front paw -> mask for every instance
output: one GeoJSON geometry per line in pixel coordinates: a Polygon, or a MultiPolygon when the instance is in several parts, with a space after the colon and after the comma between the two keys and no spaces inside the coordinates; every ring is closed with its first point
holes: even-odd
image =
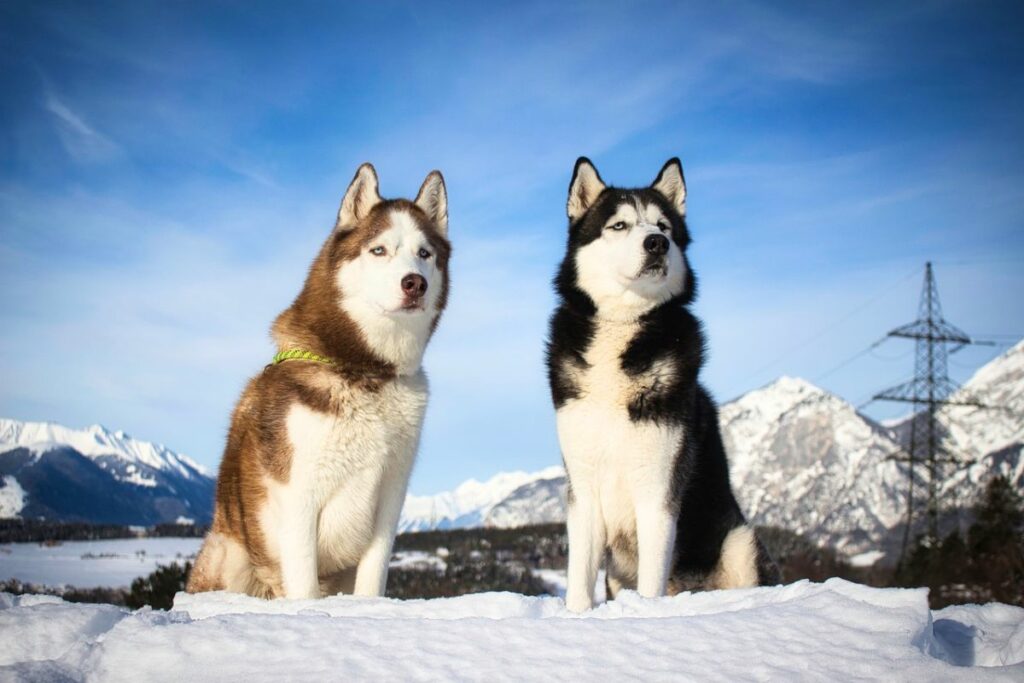
{"type": "Polygon", "coordinates": [[[664,588],[652,587],[640,587],[637,592],[644,598],[660,598],[666,596],[666,591],[664,588]]]}
{"type": "Polygon", "coordinates": [[[577,593],[569,591],[566,598],[566,605],[569,610],[575,613],[581,613],[592,609],[593,605],[592,599],[585,594],[577,593]]]}
{"type": "Polygon", "coordinates": [[[288,599],[301,600],[316,600],[322,598],[323,596],[319,586],[308,586],[310,587],[298,588],[287,590],[286,588],[284,597],[288,599]]]}

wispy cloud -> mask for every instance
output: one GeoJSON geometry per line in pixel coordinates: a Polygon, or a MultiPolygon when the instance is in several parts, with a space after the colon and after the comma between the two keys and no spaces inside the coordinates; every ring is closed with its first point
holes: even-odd
{"type": "Polygon", "coordinates": [[[123,150],[116,143],[90,126],[79,113],[75,112],[52,92],[47,89],[43,106],[51,115],[55,129],[65,150],[74,161],[87,164],[108,162],[122,156],[123,150]]]}

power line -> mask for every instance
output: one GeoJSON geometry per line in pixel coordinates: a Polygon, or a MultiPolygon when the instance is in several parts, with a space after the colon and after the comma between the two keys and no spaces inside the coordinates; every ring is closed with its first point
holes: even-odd
{"type": "Polygon", "coordinates": [[[849,357],[827,371],[816,376],[810,381],[817,383],[829,376],[849,365],[856,360],[871,352],[879,345],[886,340],[883,338],[849,357]]]}
{"type": "Polygon", "coordinates": [[[1011,340],[1015,342],[1023,337],[1024,335],[1020,334],[994,333],[979,333],[979,336],[989,338],[999,338],[1011,340]]]}
{"type": "MultiPolygon", "coordinates": [[[[859,304],[839,318],[824,326],[801,342],[789,347],[770,361],[766,363],[750,374],[745,382],[749,382],[793,353],[807,346],[844,323],[910,278],[919,273],[919,267],[915,269],[877,292],[868,299],[859,304]]],[[[834,370],[825,374],[831,374],[834,370]]]]}
{"type": "Polygon", "coordinates": [[[871,356],[879,360],[890,362],[903,359],[910,355],[913,351],[913,349],[909,349],[894,356],[884,356],[877,353],[877,348],[871,348],[871,356]]]}
{"type": "MultiPolygon", "coordinates": [[[[949,364],[961,369],[970,370],[975,370],[979,367],[977,362],[972,362],[966,363],[960,362],[953,358],[949,358],[949,364]]],[[[1012,346],[1012,344],[1006,343],[1000,343],[999,346],[1012,346]]],[[[987,346],[993,346],[991,345],[984,345],[987,346]]]]}

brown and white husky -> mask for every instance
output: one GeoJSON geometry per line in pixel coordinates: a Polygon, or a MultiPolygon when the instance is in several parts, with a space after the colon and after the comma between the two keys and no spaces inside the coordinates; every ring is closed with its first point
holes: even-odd
{"type": "Polygon", "coordinates": [[[218,480],[213,524],[197,558],[186,590],[192,592],[227,590],[265,597],[314,598],[341,592],[367,596],[383,595],[394,536],[419,440],[429,390],[420,360],[447,301],[450,245],[447,239],[447,196],[443,177],[436,171],[429,173],[414,201],[381,199],[375,168],[366,163],[359,168],[342,201],[336,225],[312,265],[301,293],[274,323],[272,332],[279,351],[275,361],[249,382],[235,409],[218,480]]]}

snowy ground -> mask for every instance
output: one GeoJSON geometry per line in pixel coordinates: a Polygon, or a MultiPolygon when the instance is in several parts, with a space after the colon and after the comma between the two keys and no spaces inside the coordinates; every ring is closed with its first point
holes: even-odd
{"type": "Polygon", "coordinates": [[[140,538],[91,541],[69,541],[53,547],[42,546],[37,543],[0,544],[0,580],[15,578],[23,581],[50,586],[71,585],[80,588],[109,587],[128,587],[135,578],[148,575],[159,565],[183,562],[193,557],[199,549],[202,538],[140,538]]]}
{"type": "Polygon", "coordinates": [[[632,592],[581,617],[569,614],[560,598],[488,593],[449,599],[404,601],[337,597],[316,601],[262,601],[233,594],[179,595],[172,612],[128,611],[108,606],[68,604],[52,597],[0,595],[0,680],[227,681],[332,680],[674,680],[1024,680],[1024,609],[999,605],[956,607],[931,613],[923,590],[875,589],[833,579],[825,584],[797,583],[789,586],[697,594],[645,601],[632,592]]]}

